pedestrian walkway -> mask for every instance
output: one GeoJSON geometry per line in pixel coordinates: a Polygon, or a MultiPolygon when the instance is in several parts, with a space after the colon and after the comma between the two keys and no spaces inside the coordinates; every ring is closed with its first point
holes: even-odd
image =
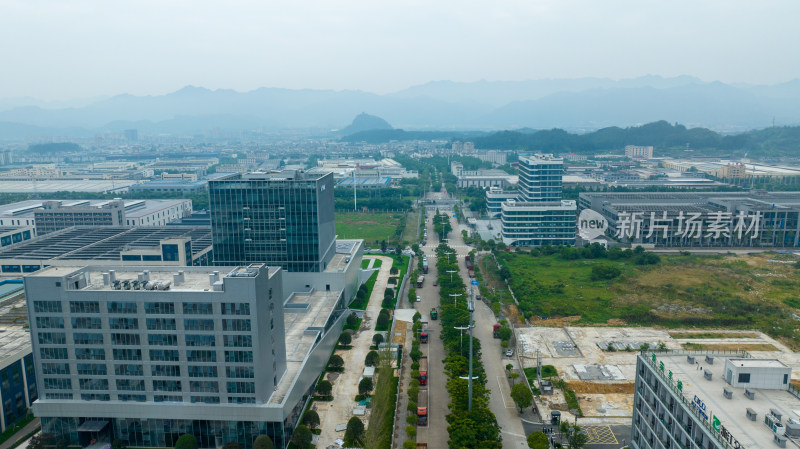
{"type": "Polygon", "coordinates": [[[40,427],[40,418],[34,418],[33,420],[11,437],[0,445],[0,449],[7,449],[13,445],[21,438],[27,435],[32,432],[37,428],[40,427]]]}

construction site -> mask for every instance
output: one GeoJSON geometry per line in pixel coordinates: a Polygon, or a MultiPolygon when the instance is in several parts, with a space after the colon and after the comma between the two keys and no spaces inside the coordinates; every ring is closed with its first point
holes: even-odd
{"type": "Polygon", "coordinates": [[[668,330],[640,327],[517,327],[515,331],[517,339],[516,343],[519,359],[536,394],[536,403],[541,417],[547,419],[553,410],[561,412],[563,419],[572,422],[577,414],[583,424],[629,424],[632,417],[636,361],[636,354],[643,349],[702,350],[745,350],[756,358],[777,358],[800,374],[800,354],[792,352],[788,347],[763,333],[754,331],[708,330],[668,330]],[[541,366],[542,384],[537,379],[537,366],[541,366]]]}

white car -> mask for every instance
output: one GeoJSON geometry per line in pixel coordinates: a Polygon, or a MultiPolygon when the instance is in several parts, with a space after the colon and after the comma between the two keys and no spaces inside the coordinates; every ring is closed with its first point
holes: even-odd
{"type": "Polygon", "coordinates": [[[416,302],[421,302],[421,298],[418,294],[416,297],[416,302]]]}

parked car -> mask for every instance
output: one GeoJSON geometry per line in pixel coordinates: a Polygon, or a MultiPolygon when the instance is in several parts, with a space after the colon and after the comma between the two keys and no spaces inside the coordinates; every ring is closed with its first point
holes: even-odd
{"type": "Polygon", "coordinates": [[[513,349],[507,349],[505,353],[506,356],[509,357],[513,357],[514,351],[513,349]]]}
{"type": "Polygon", "coordinates": [[[438,286],[438,281],[434,280],[433,282],[433,286],[438,286]]]}
{"type": "Polygon", "coordinates": [[[418,294],[416,297],[416,302],[421,302],[421,298],[418,294]]]}

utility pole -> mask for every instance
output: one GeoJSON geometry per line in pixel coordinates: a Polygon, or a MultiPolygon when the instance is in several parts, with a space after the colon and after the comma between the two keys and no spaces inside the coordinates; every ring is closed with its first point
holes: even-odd
{"type": "Polygon", "coordinates": [[[473,369],[473,319],[474,305],[472,297],[472,289],[470,289],[470,298],[468,302],[469,318],[469,370],[468,377],[469,375],[468,384],[468,411],[472,412],[472,391],[473,369]]]}

